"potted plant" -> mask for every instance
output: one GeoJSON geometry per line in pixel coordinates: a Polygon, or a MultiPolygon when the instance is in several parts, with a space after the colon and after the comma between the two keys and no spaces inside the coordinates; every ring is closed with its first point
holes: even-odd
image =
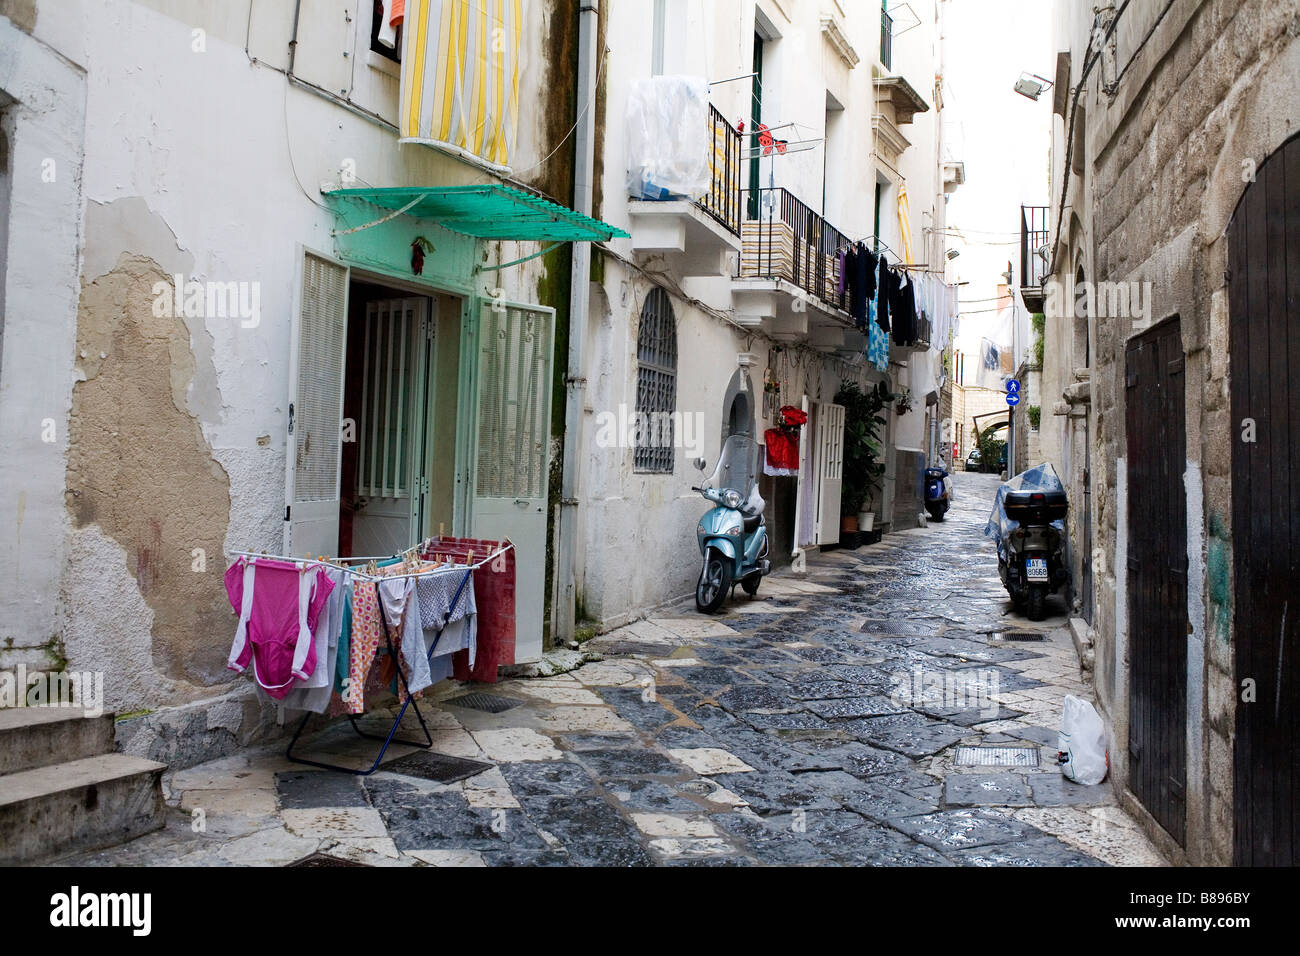
{"type": "Polygon", "coordinates": [[[905,388],[896,397],[896,409],[900,417],[912,409],[912,397],[910,389],[905,388]]]}
{"type": "Polygon", "coordinates": [[[873,531],[874,515],[868,509],[885,471],[882,429],[887,423],[881,412],[896,399],[881,383],[865,390],[856,382],[844,381],[833,400],[845,408],[845,428],[843,458],[843,483],[841,505],[843,520],[842,528],[860,534],[873,531]]]}

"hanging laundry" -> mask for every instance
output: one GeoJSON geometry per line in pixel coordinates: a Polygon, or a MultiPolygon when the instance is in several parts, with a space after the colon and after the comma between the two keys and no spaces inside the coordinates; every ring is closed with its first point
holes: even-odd
{"type": "Polygon", "coordinates": [[[874,299],[871,304],[871,320],[868,324],[868,351],[867,356],[870,363],[879,370],[887,371],[889,363],[889,335],[876,320],[876,303],[874,299]]]}
{"type": "Polygon", "coordinates": [[[891,332],[891,300],[895,293],[896,278],[893,272],[889,267],[887,257],[882,253],[879,257],[879,279],[877,303],[877,322],[884,332],[891,332]]]}
{"type": "Polygon", "coordinates": [[[341,568],[322,568],[320,572],[325,574],[334,585],[318,622],[318,627],[312,629],[316,661],[315,668],[308,678],[293,685],[283,700],[285,708],[321,713],[327,709],[334,689],[339,638],[346,605],[349,601],[348,572],[341,568]]]}
{"type": "Polygon", "coordinates": [[[416,596],[420,612],[426,645],[436,658],[463,650],[468,651],[468,662],[471,669],[476,663],[476,628],[477,608],[472,575],[461,587],[465,574],[452,569],[444,573],[418,579],[416,583],[416,596]],[[467,626],[453,626],[467,620],[467,626]],[[461,597],[455,598],[459,589],[461,597]]]}
{"type": "Polygon", "coordinates": [[[799,460],[799,437],[802,426],[807,423],[808,416],[802,409],[787,405],[780,409],[779,427],[766,430],[765,435],[764,473],[771,476],[790,476],[798,474],[799,460]]]}
{"type": "Polygon", "coordinates": [[[899,284],[894,291],[891,303],[892,331],[894,343],[901,346],[913,345],[917,337],[917,327],[915,289],[914,284],[907,275],[900,278],[899,284]]]}
{"type": "Polygon", "coordinates": [[[341,696],[345,687],[345,681],[348,677],[350,656],[353,613],[353,583],[349,577],[343,601],[342,619],[336,651],[336,662],[334,668],[334,692],[341,696]]]}
{"type": "Polygon", "coordinates": [[[322,570],[300,563],[241,558],[226,571],[225,584],[232,607],[240,616],[227,665],[229,669],[242,673],[251,663],[256,683],[274,699],[284,699],[296,680],[311,677],[317,663],[312,632],[335,585],[322,570]]]}
{"type": "Polygon", "coordinates": [[[849,311],[859,329],[865,328],[868,312],[868,302],[876,293],[876,259],[863,243],[858,243],[851,251],[852,261],[850,267],[849,287],[850,291],[850,306],[849,311]]]}
{"type": "Polygon", "coordinates": [[[348,677],[342,698],[347,712],[353,714],[363,713],[366,682],[375,657],[384,640],[384,626],[380,616],[377,584],[369,581],[354,582],[353,595],[353,612],[348,677]]]}

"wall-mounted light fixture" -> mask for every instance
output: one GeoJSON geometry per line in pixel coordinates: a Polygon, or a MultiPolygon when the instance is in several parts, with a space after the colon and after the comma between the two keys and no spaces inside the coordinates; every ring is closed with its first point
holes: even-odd
{"type": "Polygon", "coordinates": [[[1053,82],[1044,77],[1026,72],[1022,72],[1014,87],[1015,92],[1032,100],[1037,101],[1042,93],[1053,87],[1053,82]]]}

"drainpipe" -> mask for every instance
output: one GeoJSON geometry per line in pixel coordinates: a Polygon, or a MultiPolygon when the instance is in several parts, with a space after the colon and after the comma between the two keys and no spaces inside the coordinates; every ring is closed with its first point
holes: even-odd
{"type": "MultiPolygon", "coordinates": [[[[572,639],[575,632],[578,520],[578,497],[586,383],[584,361],[584,350],[588,321],[591,248],[587,241],[573,244],[569,320],[569,345],[565,380],[566,402],[559,537],[556,552],[556,572],[561,578],[555,618],[554,638],[557,644],[572,639]]],[[[581,0],[579,14],[578,60],[573,203],[577,212],[590,217],[593,204],[594,138],[593,109],[599,9],[598,0],[581,0]]]]}

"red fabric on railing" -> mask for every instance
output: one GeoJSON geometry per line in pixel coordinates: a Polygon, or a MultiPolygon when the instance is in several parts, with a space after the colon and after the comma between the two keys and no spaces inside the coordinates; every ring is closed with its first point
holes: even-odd
{"type": "MultiPolygon", "coordinates": [[[[471,671],[468,661],[468,651],[457,652],[453,657],[454,676],[457,680],[496,683],[498,667],[513,664],[515,660],[516,552],[511,546],[496,558],[472,572],[477,610],[477,644],[475,665],[471,671]]],[[[439,537],[431,540],[420,556],[426,560],[449,559],[463,564],[470,560],[478,562],[502,548],[506,542],[460,537],[439,537]]]]}

